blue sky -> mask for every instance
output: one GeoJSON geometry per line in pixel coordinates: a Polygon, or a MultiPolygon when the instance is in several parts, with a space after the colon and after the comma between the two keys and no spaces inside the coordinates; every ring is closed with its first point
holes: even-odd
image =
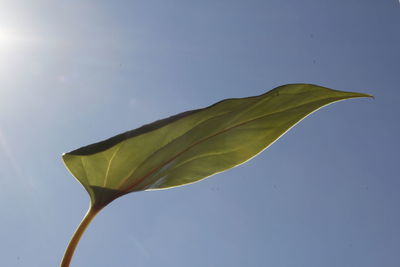
{"type": "Polygon", "coordinates": [[[91,267],[128,266],[221,266],[328,267],[332,266],[397,267],[400,263],[400,218],[398,206],[400,202],[400,182],[398,173],[400,78],[400,5],[398,1],[353,0],[341,1],[312,0],[224,1],[163,1],[157,0],[135,1],[6,1],[0,0],[0,225],[0,266],[57,266],[72,234],[88,207],[88,196],[78,182],[70,175],[61,162],[62,153],[186,110],[203,107],[225,98],[257,95],[283,84],[301,82],[318,84],[335,89],[371,93],[376,99],[356,99],[333,104],[309,116],[267,150],[246,164],[192,185],[168,190],[130,194],[112,203],[97,216],[81,240],[71,266],[91,267]]]}

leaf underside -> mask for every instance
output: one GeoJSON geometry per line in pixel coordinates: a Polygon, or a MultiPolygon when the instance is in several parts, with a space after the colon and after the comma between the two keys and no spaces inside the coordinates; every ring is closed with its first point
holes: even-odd
{"type": "Polygon", "coordinates": [[[179,186],[195,182],[238,165],[252,158],[270,145],[297,123],[311,113],[328,104],[345,99],[370,96],[366,94],[337,91],[311,84],[292,84],[279,87],[259,96],[224,100],[205,108],[185,112],[138,128],[113,137],[104,141],[89,145],[64,154],[63,159],[66,166],[73,175],[85,188],[89,194],[93,206],[103,207],[118,197],[128,193],[137,191],[161,189],[179,186]]]}

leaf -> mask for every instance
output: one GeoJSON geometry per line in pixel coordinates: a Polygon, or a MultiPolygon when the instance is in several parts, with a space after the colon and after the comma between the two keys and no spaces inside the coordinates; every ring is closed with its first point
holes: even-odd
{"type": "Polygon", "coordinates": [[[149,124],[113,137],[104,141],[83,147],[63,155],[64,163],[70,171],[86,189],[90,196],[92,205],[100,209],[118,197],[128,193],[137,191],[161,189],[179,186],[195,182],[238,165],[252,158],[270,145],[297,123],[311,113],[325,105],[345,99],[370,96],[365,94],[338,91],[310,84],[292,84],[279,87],[259,96],[235,99],[226,99],[206,108],[189,111],[149,124]]]}
{"type": "Polygon", "coordinates": [[[130,192],[161,189],[184,185],[195,182],[238,165],[252,158],[270,145],[297,123],[311,113],[328,104],[345,99],[371,96],[367,94],[344,92],[308,84],[292,84],[279,87],[259,96],[235,99],[226,99],[206,108],[189,111],[158,121],[124,133],[103,141],[63,154],[64,163],[69,170],[84,187],[90,195],[91,203],[90,208],[74,234],[66,250],[60,267],[68,267],[80,238],[87,227],[99,211],[115,199],[130,192]]]}

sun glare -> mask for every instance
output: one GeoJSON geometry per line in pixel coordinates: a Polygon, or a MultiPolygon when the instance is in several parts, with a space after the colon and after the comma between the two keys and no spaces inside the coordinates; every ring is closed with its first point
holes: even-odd
{"type": "Polygon", "coordinates": [[[36,36],[20,30],[19,29],[7,28],[1,28],[0,26],[0,46],[10,46],[23,45],[36,43],[36,42],[40,40],[36,36]]]}
{"type": "Polygon", "coordinates": [[[7,43],[11,42],[16,39],[16,38],[15,34],[11,31],[3,29],[0,29],[0,43],[7,43]]]}
{"type": "Polygon", "coordinates": [[[16,31],[14,30],[8,29],[4,29],[0,28],[0,44],[5,45],[9,45],[17,43],[24,40],[23,36],[16,31]]]}

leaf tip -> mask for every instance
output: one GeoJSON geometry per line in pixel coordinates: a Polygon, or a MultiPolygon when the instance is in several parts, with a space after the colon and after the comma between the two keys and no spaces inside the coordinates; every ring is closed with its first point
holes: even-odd
{"type": "Polygon", "coordinates": [[[370,94],[364,93],[353,93],[357,96],[355,97],[362,97],[375,99],[375,96],[370,94]]]}
{"type": "Polygon", "coordinates": [[[370,94],[364,93],[360,93],[356,92],[358,93],[352,92],[354,93],[350,93],[354,95],[350,97],[353,98],[370,98],[375,99],[375,96],[374,96],[370,94]]]}
{"type": "Polygon", "coordinates": [[[371,98],[375,100],[375,96],[374,95],[366,94],[365,93],[365,97],[371,98]]]}

